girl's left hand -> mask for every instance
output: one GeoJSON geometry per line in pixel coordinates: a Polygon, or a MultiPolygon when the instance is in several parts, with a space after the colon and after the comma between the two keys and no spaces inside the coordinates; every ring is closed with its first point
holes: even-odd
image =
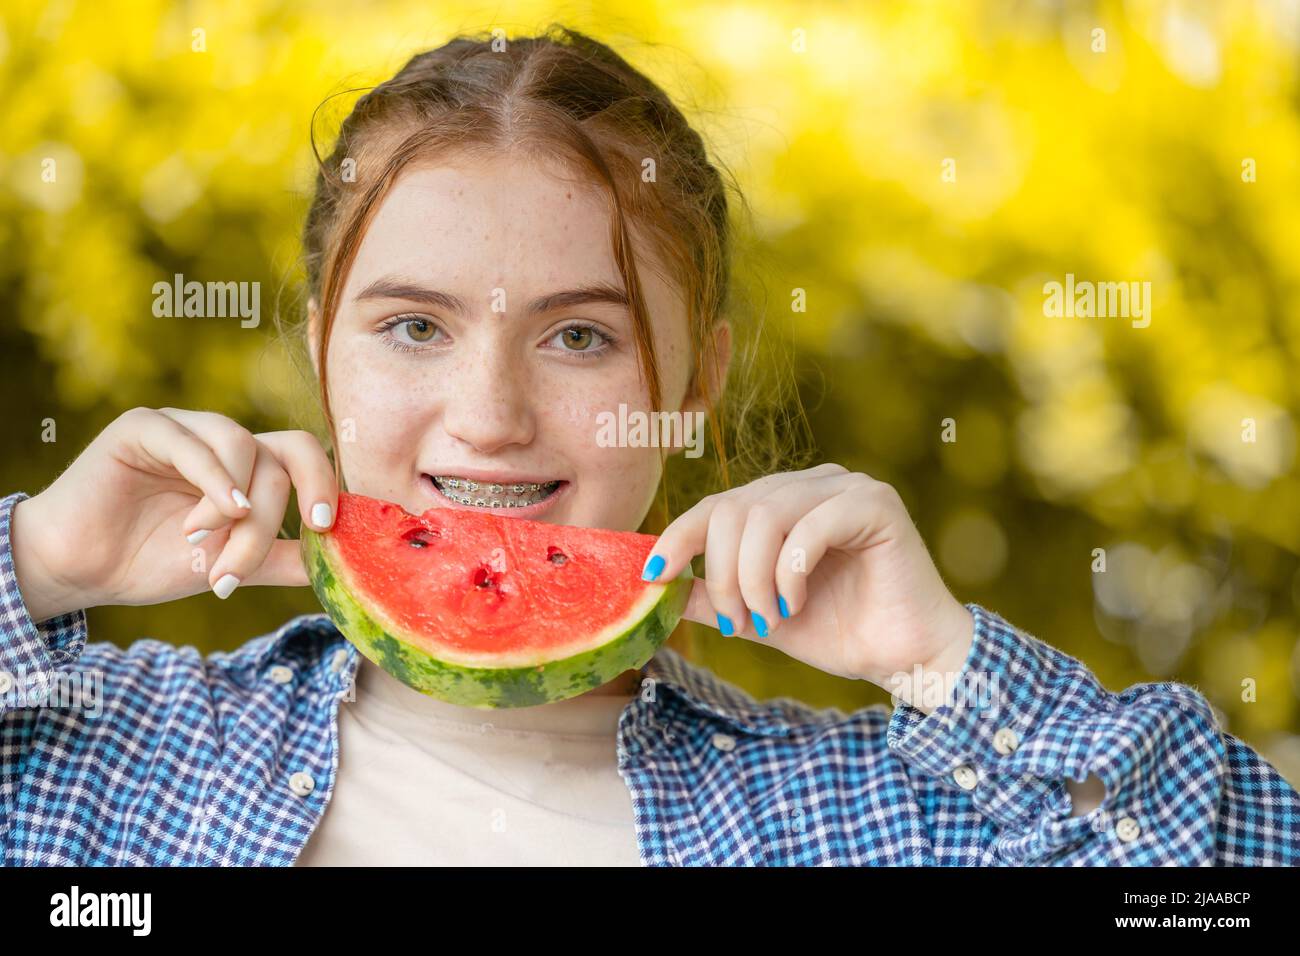
{"type": "Polygon", "coordinates": [[[696,579],[685,617],[774,647],[797,659],[834,675],[870,681],[910,701],[911,681],[905,689],[894,675],[912,675],[914,667],[955,674],[963,667],[973,639],[974,621],[969,611],[948,591],[897,492],[889,485],[830,463],[803,471],[779,473],[706,498],[672,522],[659,539],[646,565],[652,570],[658,555],[665,560],[656,580],[673,579],[697,554],[705,554],[705,579],[696,579]]]}

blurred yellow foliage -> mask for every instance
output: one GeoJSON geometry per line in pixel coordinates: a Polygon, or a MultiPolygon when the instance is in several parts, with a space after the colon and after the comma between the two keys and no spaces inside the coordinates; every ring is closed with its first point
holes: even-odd
{"type": "MultiPolygon", "coordinates": [[[[954,589],[1088,662],[1110,688],[1168,678],[1200,685],[1233,728],[1299,781],[1300,476],[1296,472],[1297,350],[1300,343],[1300,89],[1300,14],[1294,4],[1117,3],[611,3],[566,10],[538,3],[514,4],[509,21],[471,3],[4,3],[0,38],[4,138],[0,145],[0,275],[6,408],[2,491],[39,490],[109,419],[136,403],[219,409],[257,430],[311,423],[312,397],[271,327],[154,317],[151,286],[174,276],[262,283],[264,310],[298,314],[296,245],[313,173],[308,132],[313,110],[330,94],[381,82],[414,53],[462,31],[500,27],[513,37],[557,19],[608,41],[676,96],[747,191],[759,215],[757,243],[775,329],[792,335],[821,455],[898,485],[954,589]],[[1070,275],[1085,282],[1150,283],[1150,325],[1121,316],[1050,317],[1043,288],[1070,275]],[[47,417],[60,426],[54,446],[39,440],[47,417]],[[788,311],[794,289],[807,294],[807,312],[788,311]]],[[[94,611],[95,637],[125,642],[143,633],[228,648],[313,605],[309,595],[262,592],[214,611],[207,596],[167,607],[94,611]]],[[[884,696],[816,673],[772,651],[697,634],[704,662],[752,690],[856,707],[884,696]]],[[[336,122],[355,93],[322,111],[336,122]]]]}

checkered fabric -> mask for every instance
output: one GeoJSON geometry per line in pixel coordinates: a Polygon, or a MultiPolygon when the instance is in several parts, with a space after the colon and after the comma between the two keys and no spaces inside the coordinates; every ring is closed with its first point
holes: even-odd
{"type": "MultiPolygon", "coordinates": [[[[643,691],[621,714],[617,765],[632,795],[640,857],[645,865],[1296,865],[1300,860],[1300,796],[1269,763],[1218,725],[1208,701],[1193,687],[1173,682],[1142,683],[1119,693],[1107,691],[1083,664],[972,603],[976,635],[965,666],[930,715],[908,705],[817,709],[786,697],[761,702],[663,647],[646,667],[643,691]],[[1073,818],[1064,782],[1092,772],[1108,792],[1102,807],[1073,818]]],[[[11,510],[25,493],[0,499],[0,862],[9,865],[292,865],[329,804],[339,766],[337,712],[352,686],[358,653],[324,615],[303,615],[229,653],[210,653],[144,638],[124,649],[105,643],[88,644],[84,611],[33,623],[17,586],[9,540],[11,510]]]]}

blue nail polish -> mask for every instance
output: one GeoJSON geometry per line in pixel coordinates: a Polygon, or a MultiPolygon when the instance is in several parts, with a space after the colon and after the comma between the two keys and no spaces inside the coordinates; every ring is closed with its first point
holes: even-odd
{"type": "Polygon", "coordinates": [[[760,638],[768,636],[768,627],[764,618],[756,612],[751,612],[751,618],[754,624],[757,633],[760,638]]]}
{"type": "Polygon", "coordinates": [[[664,557],[660,555],[653,555],[647,563],[643,571],[642,579],[646,581],[652,581],[656,580],[665,567],[666,562],[664,557]]]}
{"type": "Polygon", "coordinates": [[[735,632],[734,625],[730,618],[718,613],[717,617],[719,629],[723,636],[732,636],[735,632]]]}
{"type": "Polygon", "coordinates": [[[787,603],[783,596],[778,595],[778,604],[780,613],[783,618],[788,618],[790,615],[787,603]]]}

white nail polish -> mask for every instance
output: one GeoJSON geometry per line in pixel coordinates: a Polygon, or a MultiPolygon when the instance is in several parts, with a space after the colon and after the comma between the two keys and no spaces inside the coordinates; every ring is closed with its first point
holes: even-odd
{"type": "Polygon", "coordinates": [[[332,514],[332,510],[329,504],[324,502],[320,502],[315,504],[312,508],[311,513],[311,520],[313,525],[322,529],[327,528],[330,524],[332,514]]]}
{"type": "Polygon", "coordinates": [[[239,489],[233,488],[231,494],[232,498],[239,507],[246,509],[251,509],[251,505],[245,495],[239,490],[239,489]]]}
{"type": "Polygon", "coordinates": [[[214,585],[212,589],[218,598],[225,600],[238,586],[241,580],[232,574],[223,575],[214,585]]]}
{"type": "Polygon", "coordinates": [[[210,530],[204,529],[198,529],[187,536],[187,541],[192,544],[197,544],[200,542],[210,534],[210,530]]]}

